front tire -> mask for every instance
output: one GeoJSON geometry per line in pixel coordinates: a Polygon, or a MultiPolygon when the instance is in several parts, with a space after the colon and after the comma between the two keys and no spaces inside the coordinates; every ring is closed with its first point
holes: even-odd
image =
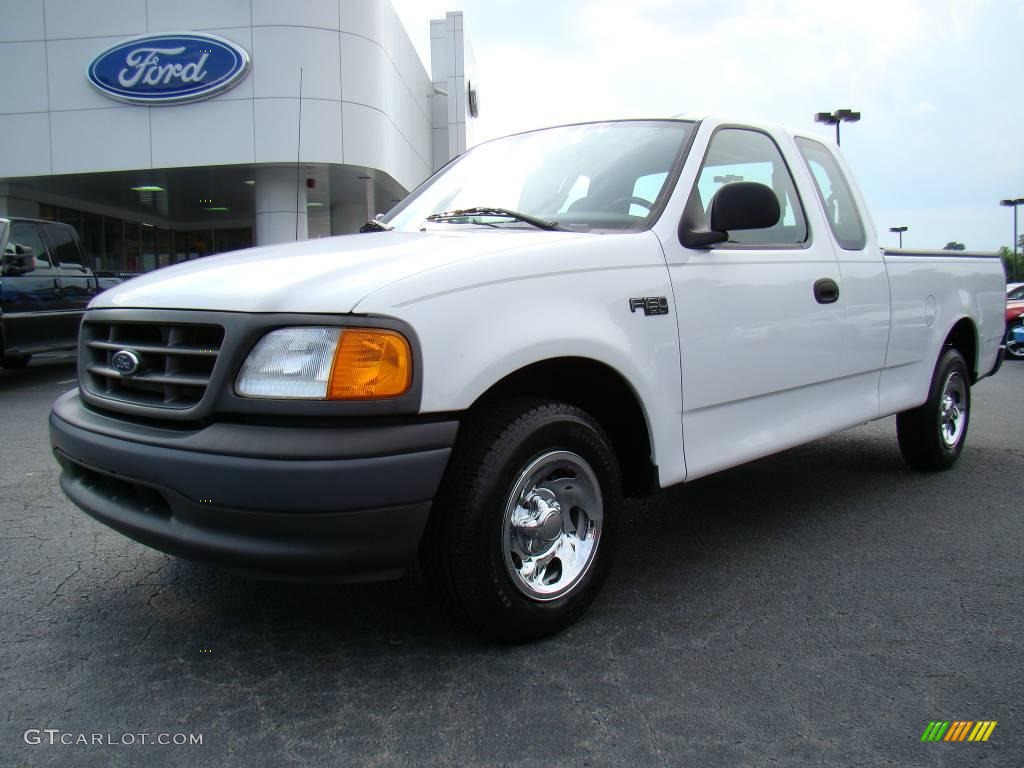
{"type": "Polygon", "coordinates": [[[953,348],[946,348],[941,355],[934,372],[927,401],[922,406],[899,414],[897,418],[897,430],[899,445],[904,459],[913,468],[926,471],[942,470],[951,467],[959,457],[966,439],[970,410],[970,376],[965,360],[959,351],[953,348]]]}
{"type": "Polygon", "coordinates": [[[622,488],[617,460],[600,425],[584,411],[563,403],[534,400],[505,401],[469,417],[460,428],[460,440],[435,502],[422,551],[423,568],[448,610],[460,623],[483,635],[502,642],[523,642],[552,634],[574,623],[592,603],[610,567],[616,520],[622,505],[622,488]]]}

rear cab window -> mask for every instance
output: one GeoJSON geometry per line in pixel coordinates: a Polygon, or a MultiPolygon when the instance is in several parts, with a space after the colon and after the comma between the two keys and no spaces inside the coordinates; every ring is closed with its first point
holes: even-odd
{"type": "Polygon", "coordinates": [[[75,270],[84,271],[87,267],[83,262],[81,252],[77,242],[70,230],[64,227],[53,225],[45,225],[50,246],[54,259],[60,267],[75,270]]]}
{"type": "Polygon", "coordinates": [[[846,178],[831,152],[823,145],[813,140],[797,137],[795,143],[808,168],[823,207],[828,224],[837,243],[843,250],[862,250],[866,245],[866,236],[863,222],[846,178]]]}

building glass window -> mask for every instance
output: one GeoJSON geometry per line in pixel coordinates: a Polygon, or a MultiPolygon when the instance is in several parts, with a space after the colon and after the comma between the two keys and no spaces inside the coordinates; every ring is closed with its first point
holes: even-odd
{"type": "Polygon", "coordinates": [[[68,224],[75,228],[76,231],[80,231],[81,223],[81,212],[77,210],[61,207],[57,209],[56,221],[68,224]]]}
{"type": "Polygon", "coordinates": [[[141,249],[140,226],[137,222],[132,222],[124,221],[125,261],[125,271],[132,272],[136,272],[140,271],[140,257],[141,249]]]}
{"type": "Polygon", "coordinates": [[[241,228],[219,229],[214,231],[214,253],[222,253],[252,247],[252,230],[248,227],[241,228]]]}
{"type": "Polygon", "coordinates": [[[173,263],[173,231],[161,228],[157,230],[157,267],[163,267],[173,263]]]}
{"type": "Polygon", "coordinates": [[[123,235],[123,224],[120,220],[105,217],[103,221],[104,243],[104,249],[100,268],[105,271],[119,272],[125,270],[125,265],[123,235]]]}
{"type": "MultiPolygon", "coordinates": [[[[214,254],[248,248],[254,245],[253,227],[235,227],[179,231],[57,206],[39,204],[39,218],[50,221],[57,221],[71,225],[78,233],[82,249],[98,271],[111,272],[148,272],[161,267],[214,254]]],[[[44,248],[39,257],[48,267],[49,262],[44,248]]],[[[71,263],[72,256],[69,250],[63,261],[71,263]]],[[[60,251],[55,258],[62,260],[60,251]]],[[[54,228],[54,233],[62,232],[54,228]]]]}
{"type": "Polygon", "coordinates": [[[94,214],[83,212],[81,225],[78,230],[83,250],[87,256],[91,256],[98,265],[102,251],[102,217],[94,214]]]}
{"type": "Polygon", "coordinates": [[[185,256],[186,260],[190,260],[206,256],[211,253],[211,239],[212,231],[207,229],[202,229],[179,233],[184,237],[187,244],[185,250],[185,256]]]}
{"type": "Polygon", "coordinates": [[[141,228],[141,259],[140,263],[141,271],[146,272],[154,270],[157,265],[157,232],[154,226],[144,224],[141,228]]]}

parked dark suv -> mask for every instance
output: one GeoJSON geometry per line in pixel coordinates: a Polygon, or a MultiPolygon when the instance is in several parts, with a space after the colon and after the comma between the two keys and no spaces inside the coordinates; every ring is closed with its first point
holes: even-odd
{"type": "Polygon", "coordinates": [[[0,346],[0,365],[6,368],[24,368],[35,353],[75,349],[81,317],[88,303],[100,290],[97,277],[84,253],[75,229],[67,224],[16,218],[0,218],[0,346]]]}

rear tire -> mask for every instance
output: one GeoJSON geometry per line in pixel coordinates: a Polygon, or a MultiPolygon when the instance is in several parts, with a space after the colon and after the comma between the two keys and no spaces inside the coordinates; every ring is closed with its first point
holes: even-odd
{"type": "Polygon", "coordinates": [[[31,361],[32,355],[28,354],[29,355],[7,356],[0,358],[0,368],[17,370],[25,369],[31,361]]]}
{"type": "Polygon", "coordinates": [[[899,445],[905,461],[913,468],[925,471],[945,470],[955,463],[963,449],[969,424],[970,406],[970,376],[965,360],[959,351],[953,348],[945,348],[934,371],[927,401],[922,406],[899,414],[897,418],[897,430],[899,445]]]}
{"type": "Polygon", "coordinates": [[[1008,327],[1004,342],[1006,351],[1006,359],[1017,360],[1024,360],[1024,343],[1017,343],[1012,335],[1015,328],[1024,327],[1024,320],[1018,319],[1011,323],[1008,327]]]}
{"type": "Polygon", "coordinates": [[[586,412],[564,403],[519,399],[499,403],[467,418],[460,428],[460,438],[435,501],[421,552],[424,573],[438,593],[448,613],[466,627],[499,642],[524,642],[555,633],[574,623],[593,602],[610,568],[616,521],[622,505],[622,485],[617,460],[600,425],[586,412]]]}

